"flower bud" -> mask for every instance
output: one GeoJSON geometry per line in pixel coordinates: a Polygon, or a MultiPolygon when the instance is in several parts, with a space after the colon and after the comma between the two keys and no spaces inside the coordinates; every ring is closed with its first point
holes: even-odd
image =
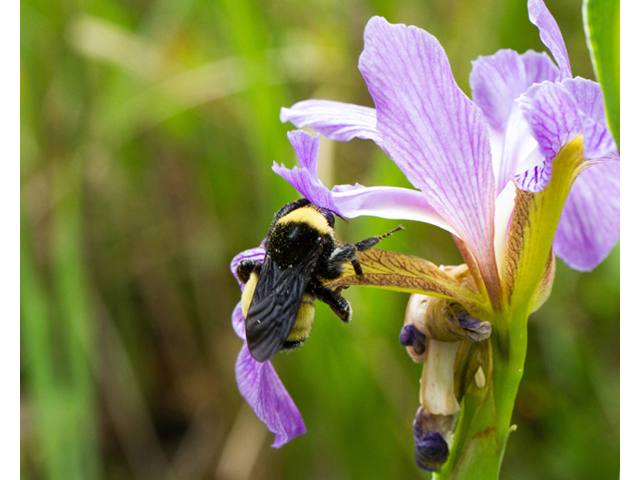
{"type": "Polygon", "coordinates": [[[405,346],[410,357],[417,363],[423,362],[425,357],[426,343],[426,327],[425,323],[427,306],[431,297],[420,294],[412,294],[407,305],[404,324],[403,328],[400,335],[400,343],[405,346]],[[413,337],[424,345],[424,348],[414,342],[413,337]],[[411,329],[407,327],[411,325],[411,329]]]}
{"type": "MultiPolygon", "coordinates": [[[[488,362],[489,342],[482,342],[490,336],[492,328],[490,323],[473,317],[461,304],[452,299],[413,294],[408,301],[404,325],[398,338],[414,361],[424,362],[419,393],[421,406],[418,410],[413,426],[416,461],[420,467],[430,471],[437,470],[448,458],[451,439],[463,395],[471,388],[483,388],[486,380],[482,366],[486,364],[488,372],[492,370],[488,362]]],[[[477,293],[475,282],[466,265],[455,267],[440,267],[443,271],[470,290],[477,293]]]]}
{"type": "Polygon", "coordinates": [[[468,339],[475,342],[483,340],[489,337],[491,332],[491,324],[474,318],[458,303],[450,299],[436,298],[431,298],[427,305],[425,323],[427,335],[431,338],[441,341],[448,342],[455,342],[468,339]]]}
{"type": "Polygon", "coordinates": [[[413,423],[414,445],[417,465],[428,471],[434,471],[441,467],[446,461],[449,455],[449,443],[451,439],[454,417],[450,416],[431,415],[421,406],[417,412],[413,423]]]}
{"type": "Polygon", "coordinates": [[[426,335],[418,330],[416,326],[412,324],[405,324],[401,330],[399,341],[403,346],[412,348],[415,355],[423,358],[426,348],[426,335]]]}

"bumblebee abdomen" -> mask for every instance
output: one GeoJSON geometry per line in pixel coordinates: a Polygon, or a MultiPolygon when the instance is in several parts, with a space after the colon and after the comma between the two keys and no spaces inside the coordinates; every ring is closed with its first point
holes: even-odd
{"type": "Polygon", "coordinates": [[[251,273],[249,278],[242,293],[241,301],[242,303],[242,309],[243,317],[246,318],[254,293],[259,276],[255,271],[251,273]]]}
{"type": "Polygon", "coordinates": [[[315,310],[313,302],[314,299],[312,295],[304,293],[296,319],[296,321],[283,346],[283,350],[291,351],[300,347],[309,336],[314,320],[315,314],[315,310]]]}

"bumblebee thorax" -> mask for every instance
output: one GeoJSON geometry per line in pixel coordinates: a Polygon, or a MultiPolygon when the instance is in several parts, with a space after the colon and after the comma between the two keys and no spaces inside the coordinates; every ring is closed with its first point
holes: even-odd
{"type": "Polygon", "coordinates": [[[304,207],[287,214],[276,222],[269,236],[267,251],[272,257],[275,263],[281,267],[295,263],[307,257],[310,251],[323,249],[323,244],[333,242],[333,232],[324,216],[314,208],[304,207]]]}

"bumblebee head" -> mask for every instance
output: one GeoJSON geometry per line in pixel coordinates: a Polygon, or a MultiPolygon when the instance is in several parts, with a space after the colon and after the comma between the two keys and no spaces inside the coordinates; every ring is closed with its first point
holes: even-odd
{"type": "Polygon", "coordinates": [[[323,233],[327,233],[327,230],[333,230],[335,223],[335,213],[328,209],[310,203],[305,197],[296,201],[290,203],[284,206],[276,213],[274,222],[272,224],[271,228],[280,223],[299,222],[310,223],[323,233]],[[322,220],[326,221],[326,227],[322,220]]]}

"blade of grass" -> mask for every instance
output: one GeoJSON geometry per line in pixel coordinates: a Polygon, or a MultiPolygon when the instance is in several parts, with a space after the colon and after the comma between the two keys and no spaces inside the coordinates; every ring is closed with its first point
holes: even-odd
{"type": "Polygon", "coordinates": [[[54,192],[58,202],[53,213],[52,264],[53,287],[59,315],[55,337],[67,343],[59,344],[56,353],[63,361],[64,375],[60,378],[59,387],[64,393],[64,408],[59,417],[63,424],[66,463],[65,467],[66,478],[92,479],[100,477],[95,398],[95,386],[91,373],[90,355],[94,353],[92,315],[88,299],[89,288],[86,280],[82,225],[81,166],[77,161],[59,163],[54,170],[54,192]]]}
{"type": "Polygon", "coordinates": [[[54,480],[63,479],[62,469],[64,454],[55,422],[57,415],[56,408],[60,392],[56,388],[56,384],[51,360],[53,356],[50,343],[51,318],[48,293],[45,289],[34,260],[26,218],[21,218],[20,253],[21,273],[20,277],[21,303],[21,332],[25,362],[25,371],[27,378],[27,389],[30,390],[35,419],[37,442],[41,451],[43,477],[54,480]]]}
{"type": "Polygon", "coordinates": [[[608,123],[619,149],[620,147],[620,0],[584,0],[583,7],[583,16],[584,28],[591,57],[592,64],[598,81],[602,87],[605,100],[608,123]]]}
{"type": "Polygon", "coordinates": [[[75,333],[67,332],[68,322],[63,320],[66,310],[78,319],[82,312],[73,296],[61,310],[60,318],[55,314],[54,299],[47,290],[39,272],[32,251],[27,219],[23,217],[21,224],[21,285],[22,335],[26,360],[27,384],[32,394],[35,415],[36,433],[42,456],[43,478],[55,480],[100,478],[99,472],[92,382],[86,371],[86,345],[78,345],[78,326],[74,327],[75,333]]]}

